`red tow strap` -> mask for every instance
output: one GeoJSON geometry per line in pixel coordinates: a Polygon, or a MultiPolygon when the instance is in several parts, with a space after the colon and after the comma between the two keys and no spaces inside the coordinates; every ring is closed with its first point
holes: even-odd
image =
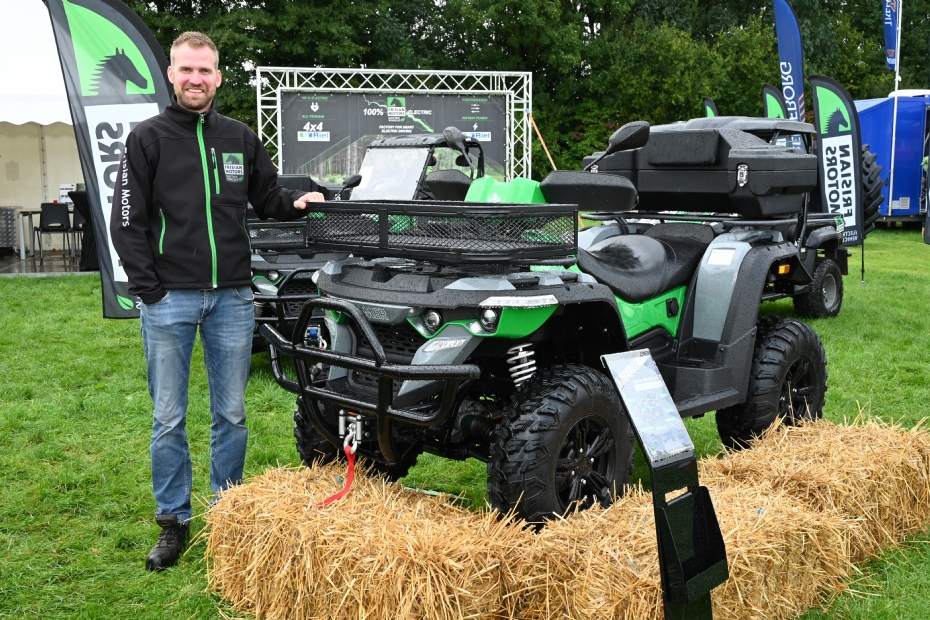
{"type": "Polygon", "coordinates": [[[344,449],[348,462],[348,468],[345,487],[337,493],[317,503],[317,507],[324,507],[342,498],[349,493],[354,477],[354,466],[355,454],[351,446],[345,445],[344,449]]]}

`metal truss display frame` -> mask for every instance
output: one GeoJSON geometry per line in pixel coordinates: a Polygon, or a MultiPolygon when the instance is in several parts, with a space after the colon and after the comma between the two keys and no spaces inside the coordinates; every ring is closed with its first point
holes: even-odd
{"type": "Polygon", "coordinates": [[[506,103],[507,137],[505,146],[507,181],[519,177],[530,178],[532,171],[531,161],[532,137],[531,115],[532,109],[532,74],[528,72],[492,72],[347,69],[331,68],[287,68],[262,66],[255,69],[256,81],[258,137],[272,154],[272,159],[280,172],[281,166],[281,92],[307,91],[357,93],[464,94],[504,96],[506,103]]]}

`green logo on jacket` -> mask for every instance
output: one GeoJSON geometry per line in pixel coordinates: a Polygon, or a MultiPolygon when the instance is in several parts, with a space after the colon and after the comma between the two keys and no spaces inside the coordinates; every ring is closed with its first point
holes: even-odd
{"type": "Polygon", "coordinates": [[[242,153],[223,153],[222,158],[224,173],[227,181],[239,183],[244,181],[244,158],[242,153]]]}

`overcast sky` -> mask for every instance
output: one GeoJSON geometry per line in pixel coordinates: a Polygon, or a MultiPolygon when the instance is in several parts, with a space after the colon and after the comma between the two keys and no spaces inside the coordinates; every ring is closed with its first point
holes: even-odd
{"type": "Polygon", "coordinates": [[[0,94],[30,94],[44,95],[65,94],[64,85],[48,11],[42,0],[0,0],[0,77],[0,94]]]}

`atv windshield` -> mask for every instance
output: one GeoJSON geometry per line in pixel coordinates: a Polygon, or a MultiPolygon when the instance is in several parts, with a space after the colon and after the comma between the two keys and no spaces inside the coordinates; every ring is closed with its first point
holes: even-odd
{"type": "Polygon", "coordinates": [[[426,165],[427,158],[430,154],[430,148],[368,148],[358,173],[363,177],[360,184],[352,190],[350,201],[368,200],[411,200],[415,198],[420,180],[426,165]]]}

